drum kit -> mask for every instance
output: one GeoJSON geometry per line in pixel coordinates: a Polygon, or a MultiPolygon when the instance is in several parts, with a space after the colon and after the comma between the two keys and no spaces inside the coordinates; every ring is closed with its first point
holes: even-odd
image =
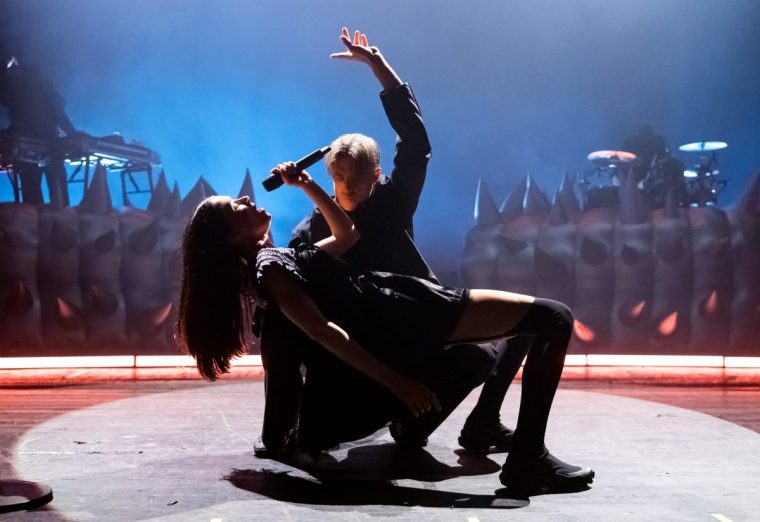
{"type": "Polygon", "coordinates": [[[721,178],[718,166],[717,151],[727,147],[727,143],[720,141],[699,141],[678,146],[680,152],[699,154],[697,162],[693,167],[687,169],[682,161],[672,157],[659,158],[655,156],[649,165],[643,165],[643,161],[633,153],[620,150],[599,150],[588,154],[587,159],[594,164],[594,168],[576,173],[574,179],[580,193],[584,209],[597,208],[617,208],[619,201],[619,186],[624,175],[634,175],[638,177],[637,187],[652,208],[662,208],[670,192],[678,206],[716,206],[719,194],[724,190],[729,179],[721,178]]]}

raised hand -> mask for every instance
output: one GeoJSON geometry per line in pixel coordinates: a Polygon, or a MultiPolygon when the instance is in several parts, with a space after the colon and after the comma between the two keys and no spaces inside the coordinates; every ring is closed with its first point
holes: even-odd
{"type": "Polygon", "coordinates": [[[401,80],[385,59],[377,47],[370,46],[366,35],[355,30],[352,41],[348,28],[343,27],[340,38],[341,42],[345,45],[346,51],[334,53],[329,56],[332,58],[362,62],[368,64],[385,91],[403,84],[401,80]]]}
{"type": "Polygon", "coordinates": [[[285,162],[277,165],[271,172],[280,175],[286,185],[299,187],[309,182],[313,178],[304,170],[299,170],[294,162],[285,162]]]}
{"type": "Polygon", "coordinates": [[[353,41],[351,40],[348,28],[343,27],[340,38],[342,42],[346,47],[346,51],[331,54],[330,58],[344,59],[348,60],[361,61],[372,65],[372,60],[374,56],[379,54],[379,49],[376,47],[370,47],[366,35],[358,30],[354,32],[353,41]]]}

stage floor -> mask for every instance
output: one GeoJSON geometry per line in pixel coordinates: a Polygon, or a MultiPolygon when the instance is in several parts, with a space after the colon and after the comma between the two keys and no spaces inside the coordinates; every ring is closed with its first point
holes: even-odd
{"type": "MultiPolygon", "coordinates": [[[[535,496],[524,502],[498,497],[498,472],[506,454],[476,458],[459,451],[456,440],[464,418],[477,397],[474,392],[434,434],[425,450],[413,454],[398,450],[385,429],[360,442],[343,446],[315,464],[304,461],[297,466],[255,458],[251,452],[263,412],[263,381],[259,378],[237,378],[212,384],[196,380],[127,381],[48,387],[16,387],[0,389],[1,477],[38,481],[52,486],[55,500],[43,509],[0,515],[0,519],[29,521],[100,520],[234,521],[241,520],[444,520],[448,521],[531,520],[756,520],[760,509],[760,391],[757,386],[666,386],[571,380],[561,384],[550,421],[547,443],[554,453],[567,461],[592,467],[597,473],[591,489],[578,493],[535,496]]],[[[521,388],[516,382],[502,410],[505,423],[513,425],[521,388]]]]}

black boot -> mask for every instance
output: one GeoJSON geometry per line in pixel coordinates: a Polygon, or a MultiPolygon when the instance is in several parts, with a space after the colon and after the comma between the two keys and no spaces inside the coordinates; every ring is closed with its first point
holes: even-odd
{"type": "Polygon", "coordinates": [[[596,474],[589,468],[584,468],[566,463],[553,456],[549,451],[545,450],[539,457],[532,457],[519,453],[510,453],[507,458],[499,477],[500,481],[512,492],[527,496],[546,493],[574,492],[586,490],[596,474]]]}
{"type": "Polygon", "coordinates": [[[489,422],[480,421],[469,418],[467,419],[458,439],[459,445],[471,453],[477,455],[484,455],[488,453],[509,452],[512,443],[513,431],[502,424],[499,417],[496,417],[495,421],[489,422]]]}

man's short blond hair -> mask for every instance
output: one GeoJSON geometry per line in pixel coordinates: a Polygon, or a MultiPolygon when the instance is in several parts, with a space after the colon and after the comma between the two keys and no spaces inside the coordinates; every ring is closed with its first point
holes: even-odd
{"type": "Polygon", "coordinates": [[[331,149],[326,156],[326,167],[329,174],[332,175],[332,167],[335,161],[340,158],[345,157],[351,158],[354,162],[356,172],[367,173],[373,172],[379,165],[380,160],[379,153],[379,147],[375,140],[365,135],[359,133],[343,134],[335,139],[330,145],[331,149]]]}

